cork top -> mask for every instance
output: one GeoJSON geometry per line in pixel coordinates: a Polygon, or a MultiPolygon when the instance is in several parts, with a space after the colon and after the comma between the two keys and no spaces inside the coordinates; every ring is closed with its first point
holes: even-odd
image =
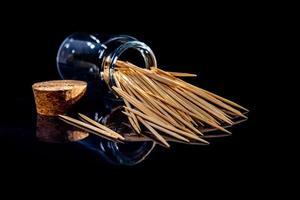
{"type": "Polygon", "coordinates": [[[65,113],[86,93],[87,83],[83,81],[73,80],[53,80],[51,81],[39,82],[32,85],[37,111],[37,113],[41,115],[54,116],[65,113]]]}
{"type": "Polygon", "coordinates": [[[34,84],[33,84],[32,88],[35,90],[46,91],[61,91],[70,90],[74,88],[75,87],[86,87],[87,83],[83,81],[73,80],[54,80],[52,81],[39,82],[34,84]]]}

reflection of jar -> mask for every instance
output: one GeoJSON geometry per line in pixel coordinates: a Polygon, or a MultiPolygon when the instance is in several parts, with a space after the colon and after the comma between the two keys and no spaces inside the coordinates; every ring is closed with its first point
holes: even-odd
{"type": "Polygon", "coordinates": [[[104,38],[98,36],[84,33],[74,33],[64,40],[59,49],[57,56],[57,67],[61,78],[66,79],[81,80],[89,82],[89,87],[102,91],[101,94],[109,94],[113,85],[115,85],[113,75],[116,62],[119,58],[125,61],[129,61],[142,66],[142,63],[136,63],[140,57],[144,64],[144,68],[156,67],[156,58],[150,47],[134,38],[130,36],[122,35],[109,38],[106,40],[99,40],[104,38]]]}
{"type": "Polygon", "coordinates": [[[123,143],[116,143],[94,135],[91,135],[85,139],[78,142],[85,147],[98,153],[102,159],[111,164],[118,165],[135,165],[141,162],[147,158],[150,154],[156,145],[156,143],[150,139],[144,136],[138,135],[129,127],[125,124],[129,124],[128,119],[125,115],[122,114],[123,107],[117,107],[108,114],[104,116],[100,116],[98,113],[94,113],[94,119],[104,125],[117,132],[121,133],[126,138],[127,142],[123,143]]]}

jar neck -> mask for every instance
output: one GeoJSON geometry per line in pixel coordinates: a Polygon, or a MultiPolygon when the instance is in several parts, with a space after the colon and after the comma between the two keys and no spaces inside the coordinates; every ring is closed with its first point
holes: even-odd
{"type": "MultiPolygon", "coordinates": [[[[139,53],[142,57],[144,62],[144,67],[148,69],[150,69],[150,67],[156,67],[157,63],[156,58],[151,48],[144,43],[136,40],[137,39],[133,40],[129,39],[131,40],[125,42],[118,46],[113,50],[107,53],[102,60],[101,69],[100,75],[101,79],[105,81],[110,89],[114,86],[116,86],[114,76],[116,65],[117,60],[121,57],[120,56],[128,50],[134,50],[139,53]]],[[[127,60],[130,61],[132,60],[127,60]]]]}

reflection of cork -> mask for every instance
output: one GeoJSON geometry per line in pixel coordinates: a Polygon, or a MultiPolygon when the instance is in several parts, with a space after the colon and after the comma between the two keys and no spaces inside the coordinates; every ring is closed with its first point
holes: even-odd
{"type": "Polygon", "coordinates": [[[36,137],[40,140],[45,142],[56,143],[75,142],[83,139],[87,137],[89,134],[65,123],[58,119],[58,117],[51,117],[47,116],[37,115],[36,132],[36,137]]]}
{"type": "Polygon", "coordinates": [[[87,85],[87,83],[83,81],[69,80],[57,80],[55,81],[49,81],[36,83],[32,86],[34,94],[37,112],[38,114],[50,116],[56,116],[59,114],[63,114],[67,112],[85,93],[87,85]]]}

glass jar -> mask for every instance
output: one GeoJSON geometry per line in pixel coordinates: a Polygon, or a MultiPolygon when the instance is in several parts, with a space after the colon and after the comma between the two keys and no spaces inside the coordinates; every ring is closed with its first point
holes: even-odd
{"type": "Polygon", "coordinates": [[[155,55],[149,46],[133,37],[126,35],[120,35],[108,38],[101,37],[97,34],[79,33],[74,33],[66,38],[62,43],[58,51],[57,58],[57,68],[60,76],[63,79],[82,80],[88,82],[89,87],[94,88],[100,94],[112,97],[111,87],[115,85],[115,82],[113,77],[116,61],[120,58],[124,61],[129,61],[142,67],[142,63],[135,63],[142,60],[145,68],[156,67],[157,63],[155,55]]]}
{"type": "MultiPolygon", "coordinates": [[[[149,46],[133,37],[126,35],[120,35],[106,38],[97,34],[79,33],[74,33],[66,38],[62,43],[58,51],[56,60],[58,73],[62,79],[80,80],[88,82],[87,95],[88,108],[84,106],[84,113],[95,120],[107,125],[107,122],[100,122],[106,118],[102,116],[114,116],[112,120],[118,121],[113,128],[117,131],[123,134],[128,134],[134,130],[124,130],[121,121],[123,115],[118,108],[118,114],[113,115],[110,113],[115,113],[116,107],[120,105],[124,101],[117,99],[111,88],[115,85],[114,74],[116,63],[118,59],[136,64],[138,66],[148,68],[157,66],[156,58],[153,52],[149,46]]],[[[81,142],[88,147],[94,147],[90,144],[97,144],[95,147],[103,157],[113,163],[127,165],[133,165],[142,161],[152,150],[156,143],[152,141],[143,141],[127,144],[121,144],[105,140],[97,139],[90,137],[81,142]],[[100,151],[98,145],[100,143],[100,151]]]]}

